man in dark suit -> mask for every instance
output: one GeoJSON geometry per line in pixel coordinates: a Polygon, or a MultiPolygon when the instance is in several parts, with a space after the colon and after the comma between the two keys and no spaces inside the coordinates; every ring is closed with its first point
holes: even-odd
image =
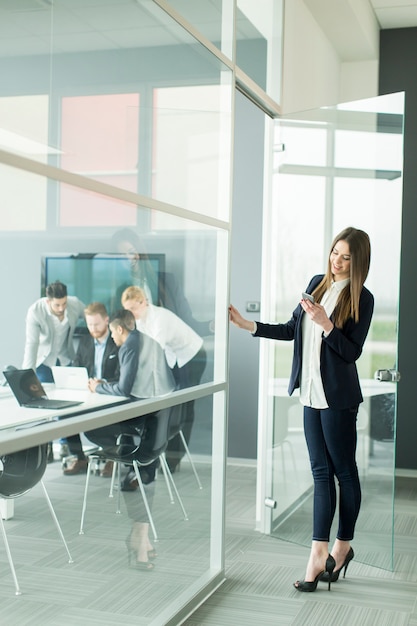
{"type": "MultiPolygon", "coordinates": [[[[109,317],[105,306],[99,302],[93,302],[85,308],[84,313],[89,334],[81,337],[74,361],[74,366],[82,366],[87,368],[89,377],[109,382],[119,380],[119,371],[118,348],[111,337],[109,329],[109,317]]],[[[80,436],[76,434],[67,438],[67,443],[71,454],[78,458],[68,467],[64,469],[64,475],[74,475],[86,472],[88,464],[82,448],[80,436]]],[[[110,474],[110,466],[106,465],[101,475],[106,476],[110,474]]]]}

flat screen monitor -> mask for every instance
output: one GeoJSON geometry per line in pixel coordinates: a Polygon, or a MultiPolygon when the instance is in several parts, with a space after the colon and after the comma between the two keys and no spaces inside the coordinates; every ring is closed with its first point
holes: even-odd
{"type": "Polygon", "coordinates": [[[49,254],[42,257],[42,276],[41,293],[44,297],[47,285],[58,280],[67,286],[68,294],[76,296],[87,305],[91,302],[98,301],[104,304],[110,314],[121,307],[121,294],[126,287],[135,284],[144,288],[154,304],[159,303],[165,264],[165,254],[149,254],[135,261],[133,266],[128,257],[118,254],[99,254],[93,253],[63,254],[49,254]]]}

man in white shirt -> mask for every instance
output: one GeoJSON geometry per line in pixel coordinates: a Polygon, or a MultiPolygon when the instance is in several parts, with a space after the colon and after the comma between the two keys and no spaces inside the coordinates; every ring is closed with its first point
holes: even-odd
{"type": "MultiPolygon", "coordinates": [[[[26,318],[26,337],[22,369],[35,369],[39,379],[43,382],[54,382],[51,367],[57,365],[70,365],[75,357],[73,338],[74,332],[79,318],[83,318],[84,304],[76,297],[67,295],[67,286],[59,281],[55,281],[46,287],[46,297],[41,298],[33,303],[28,310],[26,318]]],[[[52,443],[49,445],[48,461],[53,461],[52,443]]],[[[65,444],[65,440],[61,440],[61,444],[65,444]]]]}

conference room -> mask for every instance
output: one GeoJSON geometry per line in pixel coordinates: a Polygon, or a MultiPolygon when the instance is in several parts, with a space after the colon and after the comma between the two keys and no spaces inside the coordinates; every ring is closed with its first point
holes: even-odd
{"type": "MultiPolygon", "coordinates": [[[[188,613],[187,605],[210,593],[224,579],[223,544],[226,402],[228,272],[230,167],[232,86],[231,72],[201,47],[197,49],[174,21],[172,27],[188,54],[176,84],[170,71],[173,51],[168,47],[153,63],[143,64],[138,78],[135,49],[125,47],[125,60],[112,67],[115,50],[96,55],[75,49],[71,55],[40,54],[23,63],[11,57],[3,86],[2,113],[11,131],[0,165],[4,211],[1,230],[2,291],[7,295],[0,314],[3,336],[0,367],[22,369],[28,309],[45,294],[47,285],[57,280],[67,285],[68,295],[88,304],[95,301],[104,303],[110,315],[121,306],[120,294],[131,283],[135,267],[145,267],[152,304],[164,306],[165,291],[174,285],[173,293],[185,303],[186,324],[193,320],[208,357],[199,385],[177,389],[165,396],[126,402],[124,398],[42,384],[49,398],[82,402],[65,410],[20,407],[5,379],[0,390],[0,441],[2,460],[24,459],[21,489],[4,489],[0,502],[12,561],[3,568],[1,598],[6,606],[18,596],[39,620],[42,614],[64,621],[77,620],[141,619],[143,624],[166,623],[188,613]],[[116,473],[114,481],[101,477],[102,459],[93,458],[88,473],[66,477],[60,457],[61,440],[80,433],[86,455],[98,449],[83,433],[149,415],[176,413],[193,403],[194,417],[188,451],[171,480],[160,466],[153,486],[144,486],[152,518],[145,511],[152,551],[151,567],[136,567],[132,534],[131,504],[144,508],[141,489],[121,494],[116,473]],[[46,464],[42,455],[47,443],[53,442],[54,461],[46,464]],[[45,487],[62,533],[56,529],[41,485],[45,487]],[[128,245],[121,245],[120,232],[129,233],[128,245]],[[187,144],[193,155],[178,148],[187,144]],[[102,84],[91,87],[101,74],[102,84]]],[[[74,334],[74,350],[89,330],[81,317],[74,334]]],[[[152,18],[155,24],[167,22],[162,10],[152,18]]],[[[48,31],[50,15],[39,15],[48,31]]],[[[127,465],[118,463],[123,477],[127,465]]],[[[55,17],[65,8],[55,7],[55,17]]]]}

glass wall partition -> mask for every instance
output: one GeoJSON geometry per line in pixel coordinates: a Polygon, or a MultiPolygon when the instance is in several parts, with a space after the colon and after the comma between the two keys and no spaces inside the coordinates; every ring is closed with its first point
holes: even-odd
{"type": "MultiPolygon", "coordinates": [[[[371,269],[366,284],[375,297],[375,310],[370,330],[358,366],[364,400],[360,406],[357,425],[358,436],[357,457],[363,492],[362,505],[355,536],[355,546],[365,562],[389,569],[393,568],[393,508],[395,460],[395,425],[398,300],[401,240],[403,111],[403,94],[391,95],[313,111],[275,123],[274,134],[275,161],[272,182],[273,191],[268,236],[271,246],[269,290],[267,294],[267,318],[273,321],[288,321],[312,275],[325,272],[331,242],[336,234],[349,225],[364,229],[370,235],[372,247],[371,269]]],[[[266,494],[276,508],[264,509],[273,535],[310,546],[312,515],[312,480],[303,431],[303,410],[296,391],[290,399],[287,390],[293,350],[292,342],[264,342],[263,360],[266,373],[264,395],[266,405],[268,438],[266,494]]]]}
{"type": "Polygon", "coordinates": [[[236,64],[241,69],[278,104],[281,102],[281,63],[277,63],[277,59],[282,59],[283,1],[277,0],[237,0],[236,27],[236,64]]]}
{"type": "Polygon", "coordinates": [[[172,8],[195,29],[230,59],[233,59],[234,21],[233,16],[234,14],[234,0],[213,0],[210,2],[191,3],[186,0],[168,0],[168,2],[156,0],[161,7],[168,5],[172,8]]]}
{"type": "MultiPolygon", "coordinates": [[[[10,269],[2,275],[2,292],[13,294],[13,331],[2,344],[1,366],[21,369],[27,341],[26,319],[30,306],[45,296],[46,286],[57,280],[67,285],[69,298],[77,297],[83,304],[104,303],[109,316],[122,306],[121,295],[128,286],[142,287],[149,305],[167,311],[186,327],[199,346],[197,374],[187,379],[155,338],[152,350],[171,364],[172,390],[161,397],[151,389],[145,399],[111,406],[112,397],[82,389],[76,392],[43,383],[48,396],[69,399],[81,393],[76,412],[43,413],[20,407],[10,387],[3,386],[0,449],[3,460],[15,452],[52,442],[53,459],[43,477],[75,563],[68,563],[52,533],[39,484],[11,508],[6,523],[11,547],[27,545],[24,568],[15,563],[22,592],[22,611],[26,598],[37,599],[31,610],[35,620],[46,610],[64,620],[88,623],[130,620],[142,624],[177,624],[224,579],[223,508],[226,417],[226,378],[231,144],[233,97],[232,71],[192,37],[155,2],[90,3],[57,1],[40,5],[36,12],[16,11],[10,3],[0,5],[2,28],[8,23],[12,36],[0,55],[5,78],[0,88],[1,263],[10,269]],[[101,445],[91,431],[105,427],[123,434],[130,420],[169,414],[166,457],[173,470],[175,485],[165,480],[161,465],[144,489],[150,503],[152,523],[137,489],[125,492],[115,486],[110,499],[110,480],[102,476],[103,462],[90,475],[83,534],[79,535],[86,477],[85,466],[80,473],[64,473],[76,459],[71,449],[60,455],[71,437],[79,434],[84,455],[101,445]],[[183,435],[191,456],[184,453],[183,435]]],[[[74,332],[73,346],[76,351],[89,337],[89,329],[82,314],[74,332]]],[[[139,361],[139,368],[153,380],[161,380],[156,361],[139,361]]],[[[3,602],[13,595],[13,577],[5,570],[3,602]]],[[[149,440],[157,422],[147,420],[141,438],[149,440]]],[[[1,313],[3,325],[11,314],[5,307],[1,313]]],[[[122,462],[122,482],[130,469],[122,462]]]]}
{"type": "MultiPolygon", "coordinates": [[[[27,171],[37,163],[21,160],[22,169],[9,166],[5,157],[0,169],[2,180],[18,180],[13,189],[14,212],[19,216],[1,236],[1,263],[11,269],[1,278],[4,293],[13,293],[13,332],[2,345],[2,363],[20,368],[27,339],[25,319],[31,305],[44,294],[46,285],[58,280],[67,285],[69,297],[77,296],[85,305],[97,300],[105,305],[109,314],[122,306],[120,298],[125,288],[133,284],[147,290],[155,308],[167,310],[177,319],[182,319],[201,341],[204,351],[204,363],[191,387],[179,382],[161,401],[155,396],[145,403],[138,401],[107,410],[96,409],[94,393],[85,390],[69,391],[44,382],[47,395],[71,400],[75,395],[83,403],[75,413],[46,413],[19,407],[10,387],[4,387],[0,441],[3,463],[9,453],[53,440],[55,462],[48,465],[44,478],[75,563],[68,566],[50,530],[46,510],[42,508],[41,493],[37,487],[16,503],[14,516],[6,522],[11,543],[41,541],[42,560],[36,550],[25,556],[25,572],[16,565],[21,589],[31,597],[35,575],[37,602],[65,619],[74,618],[74,594],[78,595],[76,615],[83,621],[133,619],[149,625],[175,623],[190,610],[187,605],[194,598],[200,598],[223,579],[223,490],[224,478],[227,279],[224,270],[228,254],[228,233],[225,225],[214,226],[171,214],[164,229],[164,212],[126,200],[127,192],[119,189],[110,196],[90,188],[101,184],[82,180],[86,188],[71,185],[63,172],[53,170],[58,181],[27,171]],[[180,500],[172,486],[169,492],[161,470],[146,488],[158,541],[149,527],[149,547],[142,553],[140,528],[147,528],[148,520],[144,521],[139,492],[122,493],[121,504],[116,505],[117,486],[114,499],[108,499],[110,482],[99,475],[103,465],[91,477],[82,537],[79,533],[86,474],[64,475],[73,460],[70,456],[59,462],[61,439],[80,432],[85,455],[101,442],[90,432],[104,425],[108,428],[143,415],[160,415],[167,411],[181,418],[191,457],[183,456],[174,477],[180,500]],[[42,222],[31,230],[26,221],[27,187],[32,191],[32,207],[43,199],[47,188],[49,198],[59,198],[63,188],[73,198],[75,211],[70,225],[48,228],[42,222]],[[136,223],[158,223],[161,227],[146,233],[136,227],[108,226],[112,213],[126,215],[136,223]],[[142,576],[150,576],[143,565],[155,551],[158,557],[152,560],[152,594],[142,576]],[[30,522],[24,531],[18,519],[34,520],[33,510],[37,509],[33,540],[30,522]],[[96,214],[98,226],[83,225],[81,217],[96,214]],[[105,226],[98,225],[101,205],[107,217],[105,226]],[[80,592],[79,579],[91,581],[80,592]],[[58,591],[65,580],[65,594],[58,591]]],[[[81,314],[74,336],[75,348],[84,342],[89,331],[81,314]]],[[[141,363],[143,375],[159,380],[152,361],[141,363]]],[[[4,600],[13,593],[12,577],[1,586],[4,600]]],[[[7,186],[2,193],[4,215],[8,214],[7,186]]],[[[6,325],[10,312],[4,307],[1,322],[6,325]]],[[[165,454],[176,459],[176,446],[165,454]]],[[[122,480],[129,468],[122,464],[122,480]]],[[[172,371],[176,382],[178,363],[172,371]]]]}

